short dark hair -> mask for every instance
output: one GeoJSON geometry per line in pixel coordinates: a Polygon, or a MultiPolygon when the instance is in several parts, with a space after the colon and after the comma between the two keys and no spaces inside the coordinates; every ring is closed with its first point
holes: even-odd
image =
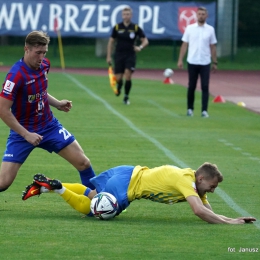
{"type": "Polygon", "coordinates": [[[195,174],[196,176],[201,175],[202,175],[207,179],[212,179],[216,177],[217,177],[219,183],[223,181],[223,176],[221,172],[218,169],[217,165],[207,162],[206,162],[200,166],[197,170],[195,174]]]}
{"type": "Polygon", "coordinates": [[[33,31],[27,35],[25,41],[25,45],[34,46],[44,46],[49,44],[50,40],[49,36],[45,32],[41,31],[33,31]]]}

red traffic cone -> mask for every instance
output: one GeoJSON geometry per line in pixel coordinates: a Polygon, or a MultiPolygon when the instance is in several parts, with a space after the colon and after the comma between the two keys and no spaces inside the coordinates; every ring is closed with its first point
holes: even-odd
{"type": "Polygon", "coordinates": [[[165,84],[174,84],[173,80],[170,78],[168,77],[167,76],[163,82],[165,84]]]}
{"type": "Polygon", "coordinates": [[[223,97],[219,95],[220,96],[215,97],[213,101],[213,102],[218,103],[225,103],[226,102],[224,98],[223,97]]]}

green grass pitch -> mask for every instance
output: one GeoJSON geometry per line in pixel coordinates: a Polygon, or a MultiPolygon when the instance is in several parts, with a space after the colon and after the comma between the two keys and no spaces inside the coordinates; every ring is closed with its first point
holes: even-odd
{"type": "MultiPolygon", "coordinates": [[[[121,164],[144,165],[151,167],[167,164],[196,168],[206,161],[216,163],[224,176],[224,180],[214,194],[209,194],[208,198],[215,212],[235,218],[246,213],[260,219],[260,176],[259,172],[260,160],[260,124],[259,115],[230,103],[213,103],[211,98],[209,104],[209,118],[201,118],[200,114],[201,92],[196,93],[195,115],[191,118],[186,116],[186,89],[178,85],[166,85],[158,81],[140,80],[134,79],[130,106],[123,105],[122,96],[116,97],[109,86],[108,77],[50,73],[49,78],[49,93],[59,99],[69,99],[73,101],[73,109],[67,114],[54,109],[54,114],[69,131],[74,134],[92,163],[94,170],[98,173],[108,168],[121,164]],[[227,201],[222,200],[225,193],[227,201]]],[[[34,174],[40,172],[65,182],[80,182],[79,176],[76,170],[59,156],[35,149],[21,168],[15,182],[6,192],[0,193],[0,259],[47,259],[103,259],[107,260],[122,259],[176,259],[180,260],[193,259],[259,259],[260,253],[239,252],[240,248],[260,248],[260,228],[259,219],[254,225],[210,225],[195,216],[186,202],[170,206],[143,200],[133,202],[126,212],[110,221],[100,221],[93,218],[85,218],[69,206],[56,194],[45,194],[22,201],[21,196],[24,187],[30,183],[34,174]]],[[[1,120],[0,125],[0,147],[3,152],[9,131],[1,120]]],[[[0,73],[3,82],[5,73],[0,73]]]]}

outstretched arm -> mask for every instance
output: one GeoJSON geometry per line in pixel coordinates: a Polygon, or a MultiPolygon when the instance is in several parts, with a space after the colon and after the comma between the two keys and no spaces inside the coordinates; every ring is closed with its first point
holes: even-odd
{"type": "Polygon", "coordinates": [[[235,219],[216,214],[210,209],[203,205],[202,202],[199,197],[194,196],[190,196],[186,198],[186,199],[190,205],[195,215],[196,215],[203,220],[209,223],[216,224],[238,224],[251,223],[256,220],[255,218],[251,217],[245,217],[235,218],[235,219]]]}
{"type": "MultiPolygon", "coordinates": [[[[231,221],[231,222],[235,220],[244,220],[244,223],[252,223],[257,220],[253,217],[239,217],[235,219],[230,218],[222,215],[217,214],[218,216],[226,220],[227,221],[231,221]]],[[[232,224],[234,223],[229,223],[232,224]]]]}

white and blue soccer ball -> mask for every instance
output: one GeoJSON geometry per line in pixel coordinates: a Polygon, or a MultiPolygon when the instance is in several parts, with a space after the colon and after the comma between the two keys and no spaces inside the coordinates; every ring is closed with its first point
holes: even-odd
{"type": "Polygon", "coordinates": [[[94,216],[95,217],[102,220],[107,220],[115,217],[116,214],[118,209],[118,204],[117,200],[112,194],[105,192],[101,192],[97,194],[96,194],[91,201],[90,207],[91,211],[94,216]]]}
{"type": "Polygon", "coordinates": [[[171,77],[173,74],[174,73],[172,69],[168,68],[166,70],[165,68],[163,75],[167,78],[171,77]]]}

